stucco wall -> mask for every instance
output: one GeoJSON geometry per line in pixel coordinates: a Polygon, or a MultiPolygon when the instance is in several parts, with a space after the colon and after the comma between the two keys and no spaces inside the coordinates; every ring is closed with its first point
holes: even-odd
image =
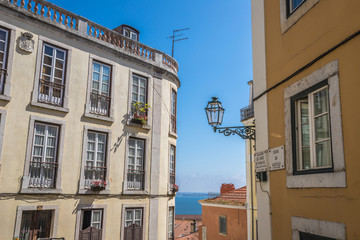
{"type": "MultiPolygon", "coordinates": [[[[247,212],[245,208],[244,209],[234,208],[220,207],[206,206],[202,206],[202,226],[206,226],[207,231],[206,236],[207,234],[207,240],[226,240],[224,239],[231,240],[247,240],[247,212]],[[227,234],[225,235],[219,233],[219,215],[226,216],[227,220],[227,234]]],[[[202,239],[202,230],[199,234],[199,239],[202,239]]],[[[203,227],[198,227],[201,229],[203,227]]]]}
{"type": "MultiPolygon", "coordinates": [[[[360,119],[360,112],[355,110],[358,99],[357,91],[359,86],[360,70],[358,65],[360,58],[358,53],[360,49],[360,37],[358,36],[346,43],[288,81],[268,93],[268,122],[269,148],[285,145],[284,102],[284,89],[294,83],[307,76],[329,63],[337,59],[339,64],[339,75],[341,110],[346,179],[346,187],[338,188],[304,188],[290,189],[286,187],[286,171],[282,170],[270,172],[270,185],[272,216],[272,239],[283,240],[292,239],[291,216],[306,218],[346,224],[346,239],[360,239],[360,230],[357,224],[360,220],[358,212],[360,208],[359,198],[360,180],[358,172],[360,164],[356,157],[360,154],[358,137],[360,133],[360,128],[356,127],[360,119]]],[[[279,82],[346,38],[360,29],[359,1],[353,0],[346,1],[326,0],[321,0],[282,35],[280,21],[280,0],[265,1],[265,11],[267,78],[267,86],[270,87],[279,82]]]]}
{"type": "Polygon", "coordinates": [[[14,235],[17,207],[24,205],[38,206],[49,205],[55,205],[59,207],[59,213],[57,231],[57,237],[64,237],[68,239],[74,239],[76,219],[76,209],[79,204],[107,205],[106,235],[106,239],[120,239],[120,230],[123,223],[121,218],[122,204],[137,204],[145,207],[144,216],[148,225],[150,217],[150,192],[158,202],[156,215],[151,219],[158,226],[155,235],[149,234],[148,226],[144,226],[144,239],[166,239],[167,229],[168,206],[174,206],[174,197],[168,195],[169,167],[169,143],[176,145],[176,137],[169,135],[170,99],[171,88],[177,89],[179,85],[164,74],[158,80],[161,87],[159,92],[153,92],[154,68],[140,62],[121,57],[116,52],[100,45],[87,42],[38,21],[33,22],[26,18],[22,19],[0,10],[0,26],[5,23],[9,24],[16,29],[16,39],[11,72],[11,101],[0,100],[0,109],[7,111],[4,132],[4,138],[1,156],[0,181],[1,216],[0,221],[1,238],[11,239],[14,235]],[[65,122],[65,133],[59,137],[64,141],[63,149],[58,149],[63,152],[61,167],[61,195],[37,195],[19,194],[24,170],[28,140],[30,116],[36,116],[65,122]],[[68,113],[30,105],[35,81],[35,75],[39,40],[39,36],[45,37],[61,44],[66,44],[71,51],[71,67],[66,84],[68,88],[68,113]],[[91,128],[103,129],[111,132],[110,147],[110,166],[108,178],[109,184],[109,195],[78,195],[83,149],[83,138],[84,126],[91,128]],[[113,64],[114,77],[112,81],[113,115],[114,121],[104,121],[84,116],[87,92],[90,55],[97,59],[105,59],[113,64]],[[146,182],[149,187],[146,195],[124,195],[123,190],[126,156],[126,145],[129,136],[146,139],[146,182]],[[149,81],[148,103],[153,107],[154,95],[158,94],[160,103],[157,114],[152,115],[148,128],[127,125],[126,116],[129,111],[129,86],[131,79],[131,75],[134,71],[138,74],[148,77],[149,81]],[[26,53],[18,48],[19,36],[24,32],[30,32],[34,35],[35,47],[33,53],[26,53]],[[152,138],[154,131],[162,133],[154,146],[152,138]],[[159,167],[155,169],[150,167],[153,161],[157,161],[159,167]],[[154,148],[160,154],[153,155],[154,148]],[[159,123],[154,130],[154,121],[159,123]]]}

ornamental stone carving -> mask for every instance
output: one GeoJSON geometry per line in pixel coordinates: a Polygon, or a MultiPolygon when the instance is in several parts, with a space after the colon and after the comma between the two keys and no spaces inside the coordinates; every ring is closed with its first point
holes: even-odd
{"type": "Polygon", "coordinates": [[[27,32],[23,33],[22,33],[20,38],[19,47],[22,50],[26,52],[31,53],[34,51],[34,40],[32,40],[33,36],[31,33],[27,32]]]}

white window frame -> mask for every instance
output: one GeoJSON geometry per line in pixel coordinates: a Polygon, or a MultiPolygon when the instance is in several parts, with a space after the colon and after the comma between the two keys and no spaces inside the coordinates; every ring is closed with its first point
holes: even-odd
{"type": "Polygon", "coordinates": [[[321,236],[332,238],[339,240],[346,240],[346,225],[342,223],[333,222],[321,220],[307,218],[291,216],[292,232],[292,240],[300,240],[299,232],[303,232],[321,236]]]}
{"type": "Polygon", "coordinates": [[[76,221],[75,230],[76,228],[75,235],[75,240],[79,240],[79,236],[80,230],[82,226],[83,218],[83,211],[86,210],[102,210],[102,238],[100,239],[104,240],[106,239],[105,236],[106,231],[107,213],[107,205],[105,204],[79,204],[76,209],[76,221]]]}
{"type": "MultiPolygon", "coordinates": [[[[298,7],[291,12],[289,16],[288,15],[287,7],[288,1],[292,1],[290,0],[279,0],[280,2],[280,15],[281,29],[281,33],[283,34],[290,29],[291,25],[292,26],[303,16],[313,7],[321,0],[307,0],[299,5],[298,7]]],[[[290,10],[290,5],[289,8],[290,10]]]]}
{"type": "Polygon", "coordinates": [[[85,113],[85,117],[92,118],[104,121],[110,122],[114,122],[114,90],[113,92],[114,86],[114,81],[116,68],[116,64],[113,62],[107,59],[91,54],[89,55],[88,76],[87,93],[86,100],[85,113]],[[108,113],[107,115],[97,114],[91,111],[91,97],[92,87],[93,77],[92,79],[93,71],[93,64],[94,62],[98,63],[102,65],[105,65],[110,67],[110,75],[109,90],[108,97],[110,97],[108,113]]]}
{"type": "Polygon", "coordinates": [[[132,191],[144,191],[145,188],[146,174],[145,155],[146,145],[146,141],[143,139],[129,137],[127,144],[128,144],[127,164],[126,166],[127,174],[125,175],[125,179],[127,183],[126,185],[126,189],[132,191]],[[131,157],[134,157],[134,165],[133,170],[137,170],[138,166],[142,167],[141,171],[144,171],[143,178],[143,187],[144,189],[129,189],[128,186],[128,181],[127,176],[129,168],[130,148],[130,141],[135,141],[135,151],[134,149],[135,155],[131,157]],[[142,156],[138,156],[137,152],[138,152],[139,149],[136,147],[139,141],[143,143],[142,156]],[[141,157],[142,163],[143,164],[137,164],[137,158],[138,158],[141,157]]]}
{"type": "Polygon", "coordinates": [[[6,74],[5,81],[3,84],[3,89],[2,94],[0,91],[0,100],[9,101],[11,100],[10,94],[11,92],[11,84],[12,74],[13,62],[15,46],[16,31],[16,27],[7,23],[0,21],[0,28],[4,29],[4,30],[8,31],[7,46],[6,45],[7,53],[5,65],[6,67],[6,74]]]}
{"type": "Polygon", "coordinates": [[[25,163],[24,170],[20,192],[22,193],[53,194],[57,194],[61,193],[62,164],[64,148],[65,126],[65,121],[59,120],[50,119],[38,116],[31,115],[30,118],[29,129],[27,141],[27,145],[25,163]],[[59,128],[58,133],[57,156],[57,168],[55,184],[55,188],[45,188],[29,187],[30,175],[30,165],[32,157],[33,146],[33,142],[35,135],[35,124],[36,122],[52,125],[57,125],[59,128]]]}
{"type": "Polygon", "coordinates": [[[71,63],[72,48],[69,46],[64,44],[42,36],[39,36],[38,45],[35,75],[33,93],[32,91],[31,105],[67,113],[69,112],[68,105],[68,94],[70,81],[71,63]],[[39,95],[40,79],[42,75],[43,55],[44,45],[49,45],[52,47],[58,48],[63,51],[64,50],[66,51],[65,68],[63,74],[65,74],[63,80],[64,88],[63,93],[62,106],[59,106],[42,102],[37,99],[39,99],[39,95]]]}
{"type": "Polygon", "coordinates": [[[82,156],[81,171],[80,175],[79,194],[109,194],[110,192],[109,182],[108,180],[110,177],[109,172],[110,174],[110,160],[111,138],[111,130],[103,128],[98,128],[85,125],[84,127],[83,134],[83,149],[82,156]],[[85,175],[85,171],[87,158],[87,153],[88,133],[89,131],[107,135],[106,142],[105,164],[106,168],[106,172],[105,176],[107,184],[106,185],[105,190],[103,190],[99,192],[92,191],[92,190],[85,187],[86,183],[85,175]]]}
{"type": "Polygon", "coordinates": [[[126,209],[136,209],[141,208],[142,210],[142,222],[143,234],[142,239],[144,238],[147,228],[147,205],[144,203],[140,204],[124,204],[123,203],[122,208],[121,228],[120,235],[121,233],[120,240],[124,240],[125,228],[126,213],[126,209]]]}
{"type": "Polygon", "coordinates": [[[284,90],[284,101],[285,123],[285,138],[287,182],[287,188],[304,188],[327,187],[346,187],[346,174],[344,154],[344,149],[342,127],[342,122],[340,96],[339,81],[338,71],[339,73],[338,61],[334,60],[308,76],[292,84],[284,90]],[[294,175],[294,167],[292,140],[292,129],[291,98],[297,94],[302,92],[327,79],[328,82],[330,106],[331,145],[332,145],[333,172],[310,173],[308,174],[294,175]]]}
{"type": "Polygon", "coordinates": [[[169,135],[174,137],[177,138],[177,92],[175,88],[171,87],[170,96],[170,118],[169,131],[169,135]],[[172,118],[175,118],[175,131],[173,131],[172,122],[172,118]],[[173,93],[175,93],[175,99],[173,99],[173,93]],[[173,113],[174,110],[174,114],[173,113]],[[173,108],[174,106],[174,109],[173,108]]]}
{"type": "Polygon", "coordinates": [[[320,87],[313,91],[307,94],[307,100],[302,99],[296,100],[294,105],[296,112],[296,118],[297,122],[295,127],[297,128],[296,134],[297,148],[297,156],[296,160],[297,162],[296,171],[298,172],[310,170],[331,168],[332,166],[331,136],[330,129],[331,129],[330,122],[330,118],[329,109],[330,111],[329,103],[328,99],[328,111],[324,113],[321,113],[321,115],[327,114],[329,117],[329,138],[320,140],[323,141],[330,141],[330,158],[331,164],[328,166],[317,167],[316,164],[317,159],[316,158],[316,149],[315,128],[315,122],[314,120],[316,116],[315,115],[313,107],[314,101],[314,96],[316,93],[326,89],[328,90],[328,85],[320,87]],[[302,145],[302,134],[301,129],[302,129],[300,104],[304,102],[308,103],[309,132],[309,136],[310,144],[309,142],[310,156],[310,163],[311,167],[308,169],[304,169],[302,165],[303,161],[302,150],[303,146],[302,145]]]}
{"type": "Polygon", "coordinates": [[[130,225],[135,224],[136,221],[139,221],[140,223],[139,227],[140,226],[144,226],[142,225],[143,221],[143,209],[141,208],[126,208],[125,211],[125,227],[129,221],[127,218],[127,212],[131,211],[132,213],[133,219],[132,217],[131,221],[132,224],[130,225]],[[140,211],[141,215],[141,218],[140,219],[136,219],[136,211],[140,211]]]}
{"type": "Polygon", "coordinates": [[[54,238],[57,237],[58,218],[59,214],[59,206],[57,205],[44,205],[40,206],[38,205],[36,206],[28,205],[26,206],[18,206],[17,209],[15,225],[14,233],[14,237],[16,236],[20,236],[22,218],[23,214],[23,211],[34,211],[39,210],[39,206],[42,210],[51,210],[53,211],[51,227],[50,236],[54,238]]]}
{"type": "Polygon", "coordinates": [[[123,186],[123,194],[134,195],[138,195],[149,194],[149,178],[150,165],[149,156],[150,148],[151,144],[149,136],[135,134],[131,134],[131,135],[126,136],[126,143],[125,156],[123,186]],[[145,174],[144,172],[144,190],[131,190],[127,188],[128,183],[127,178],[128,163],[129,153],[129,142],[130,138],[134,138],[136,139],[143,140],[144,142],[144,154],[143,161],[145,174]]]}
{"type": "MultiPolygon", "coordinates": [[[[44,76],[51,78],[48,82],[51,84],[50,85],[55,83],[55,74],[56,70],[61,70],[62,72],[61,81],[60,85],[63,85],[65,89],[65,74],[67,59],[67,51],[56,46],[51,44],[45,43],[44,42],[42,52],[41,69],[42,69],[43,69],[45,65],[50,68],[50,75],[45,74],[45,73],[41,70],[40,75],[40,81],[44,80],[44,76]],[[52,48],[52,60],[51,65],[49,65],[45,64],[45,55],[46,55],[45,51],[45,47],[52,48]],[[64,61],[63,68],[61,69],[56,67],[56,60],[58,60],[57,53],[57,51],[63,52],[64,56],[63,63],[64,61]]],[[[55,86],[48,86],[49,90],[49,95],[44,94],[40,93],[40,89],[39,92],[38,101],[57,106],[59,106],[57,103],[60,102],[60,106],[62,106],[63,104],[64,93],[64,89],[60,90],[61,94],[60,98],[53,97],[54,87],[55,86]],[[47,99],[47,98],[51,98],[52,99],[47,99]],[[46,99],[47,100],[42,100],[42,99],[46,99]]]]}
{"type": "MultiPolygon", "coordinates": [[[[53,147],[48,145],[49,132],[49,128],[51,127],[56,129],[56,135],[54,151],[54,164],[57,164],[57,153],[58,149],[59,133],[59,126],[51,124],[40,122],[35,122],[34,131],[34,136],[33,140],[31,157],[30,164],[35,163],[34,158],[41,158],[40,162],[45,164],[49,162],[47,161],[46,160],[47,156],[46,155],[48,148],[52,148],[53,147]],[[36,127],[38,126],[44,126],[44,133],[42,134],[43,138],[43,145],[36,145],[35,140],[37,135],[38,137],[39,135],[40,134],[36,134],[36,127]],[[37,146],[42,148],[42,156],[36,156],[35,153],[35,147],[37,146]]],[[[47,181],[44,177],[44,171],[46,170],[40,170],[39,177],[41,178],[40,181],[45,181],[39,184],[41,184],[40,188],[51,188],[46,186],[45,187],[47,181]]],[[[34,187],[36,188],[38,186],[33,186],[33,184],[29,184],[28,187],[34,187]]],[[[55,171],[52,177],[57,178],[56,173],[55,171]]],[[[56,179],[52,179],[53,183],[51,184],[56,184],[56,179]]],[[[54,167],[56,170],[58,166],[55,165],[54,167]]],[[[30,167],[30,173],[31,171],[31,165],[30,167]]],[[[31,180],[31,175],[30,177],[30,182],[31,180]]]]}
{"type": "Polygon", "coordinates": [[[152,102],[153,90],[153,80],[152,76],[146,73],[132,69],[129,70],[128,93],[128,100],[129,98],[128,105],[128,116],[127,125],[144,128],[145,129],[150,129],[152,125],[152,116],[153,106],[152,102]],[[146,94],[146,101],[145,103],[149,104],[150,108],[147,111],[147,125],[143,126],[139,125],[140,124],[135,124],[131,122],[132,116],[131,111],[132,113],[132,102],[133,104],[132,97],[132,87],[133,77],[134,75],[142,77],[147,79],[146,94]]]}
{"type": "Polygon", "coordinates": [[[169,240],[174,240],[175,238],[175,207],[173,206],[168,206],[168,217],[167,232],[167,236],[169,240]],[[170,214],[172,210],[172,217],[170,214]]]}
{"type": "Polygon", "coordinates": [[[170,194],[172,193],[172,189],[173,187],[171,183],[171,177],[173,172],[175,179],[175,185],[176,183],[176,145],[171,143],[169,145],[169,175],[168,182],[169,180],[168,189],[168,194],[170,194]],[[174,148],[174,163],[173,170],[171,166],[172,162],[172,148],[174,148]]]}

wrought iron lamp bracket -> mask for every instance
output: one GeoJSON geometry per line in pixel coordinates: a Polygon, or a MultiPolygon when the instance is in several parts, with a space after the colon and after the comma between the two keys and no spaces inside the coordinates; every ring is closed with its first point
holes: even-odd
{"type": "Polygon", "coordinates": [[[242,139],[246,139],[255,140],[255,125],[250,125],[252,126],[247,126],[229,127],[220,127],[214,126],[214,132],[217,132],[222,133],[226,136],[235,135],[235,134],[241,137],[242,139]]]}

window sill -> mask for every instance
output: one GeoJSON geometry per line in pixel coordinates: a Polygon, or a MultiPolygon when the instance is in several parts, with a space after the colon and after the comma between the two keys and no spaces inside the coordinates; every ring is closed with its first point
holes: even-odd
{"type": "Polygon", "coordinates": [[[0,95],[0,100],[9,101],[11,100],[11,97],[6,95],[0,95]]]}
{"type": "Polygon", "coordinates": [[[177,134],[171,131],[169,131],[169,136],[175,138],[176,140],[178,136],[177,135],[177,134]]]}
{"type": "Polygon", "coordinates": [[[90,189],[79,189],[79,192],[77,193],[84,195],[106,195],[110,194],[110,190],[108,189],[103,190],[99,191],[94,191],[90,189]]]}
{"type": "Polygon", "coordinates": [[[126,195],[149,195],[149,193],[147,191],[143,190],[123,190],[123,194],[126,195]]]}
{"type": "Polygon", "coordinates": [[[87,112],[85,112],[84,116],[88,118],[89,118],[105,121],[112,123],[114,122],[114,118],[112,117],[110,117],[102,115],[98,115],[93,113],[87,112]]]}
{"type": "Polygon", "coordinates": [[[287,188],[321,188],[325,187],[330,188],[339,188],[346,187],[346,176],[345,171],[337,171],[339,172],[323,173],[318,173],[298,175],[288,175],[287,178],[287,188]]]}
{"type": "Polygon", "coordinates": [[[62,193],[62,189],[45,188],[21,188],[20,193],[25,194],[60,194],[62,193]]]}
{"type": "Polygon", "coordinates": [[[31,105],[34,106],[43,108],[47,108],[48,109],[57,111],[67,113],[69,112],[69,109],[64,107],[57,106],[44,103],[39,102],[31,101],[31,105]]]}

